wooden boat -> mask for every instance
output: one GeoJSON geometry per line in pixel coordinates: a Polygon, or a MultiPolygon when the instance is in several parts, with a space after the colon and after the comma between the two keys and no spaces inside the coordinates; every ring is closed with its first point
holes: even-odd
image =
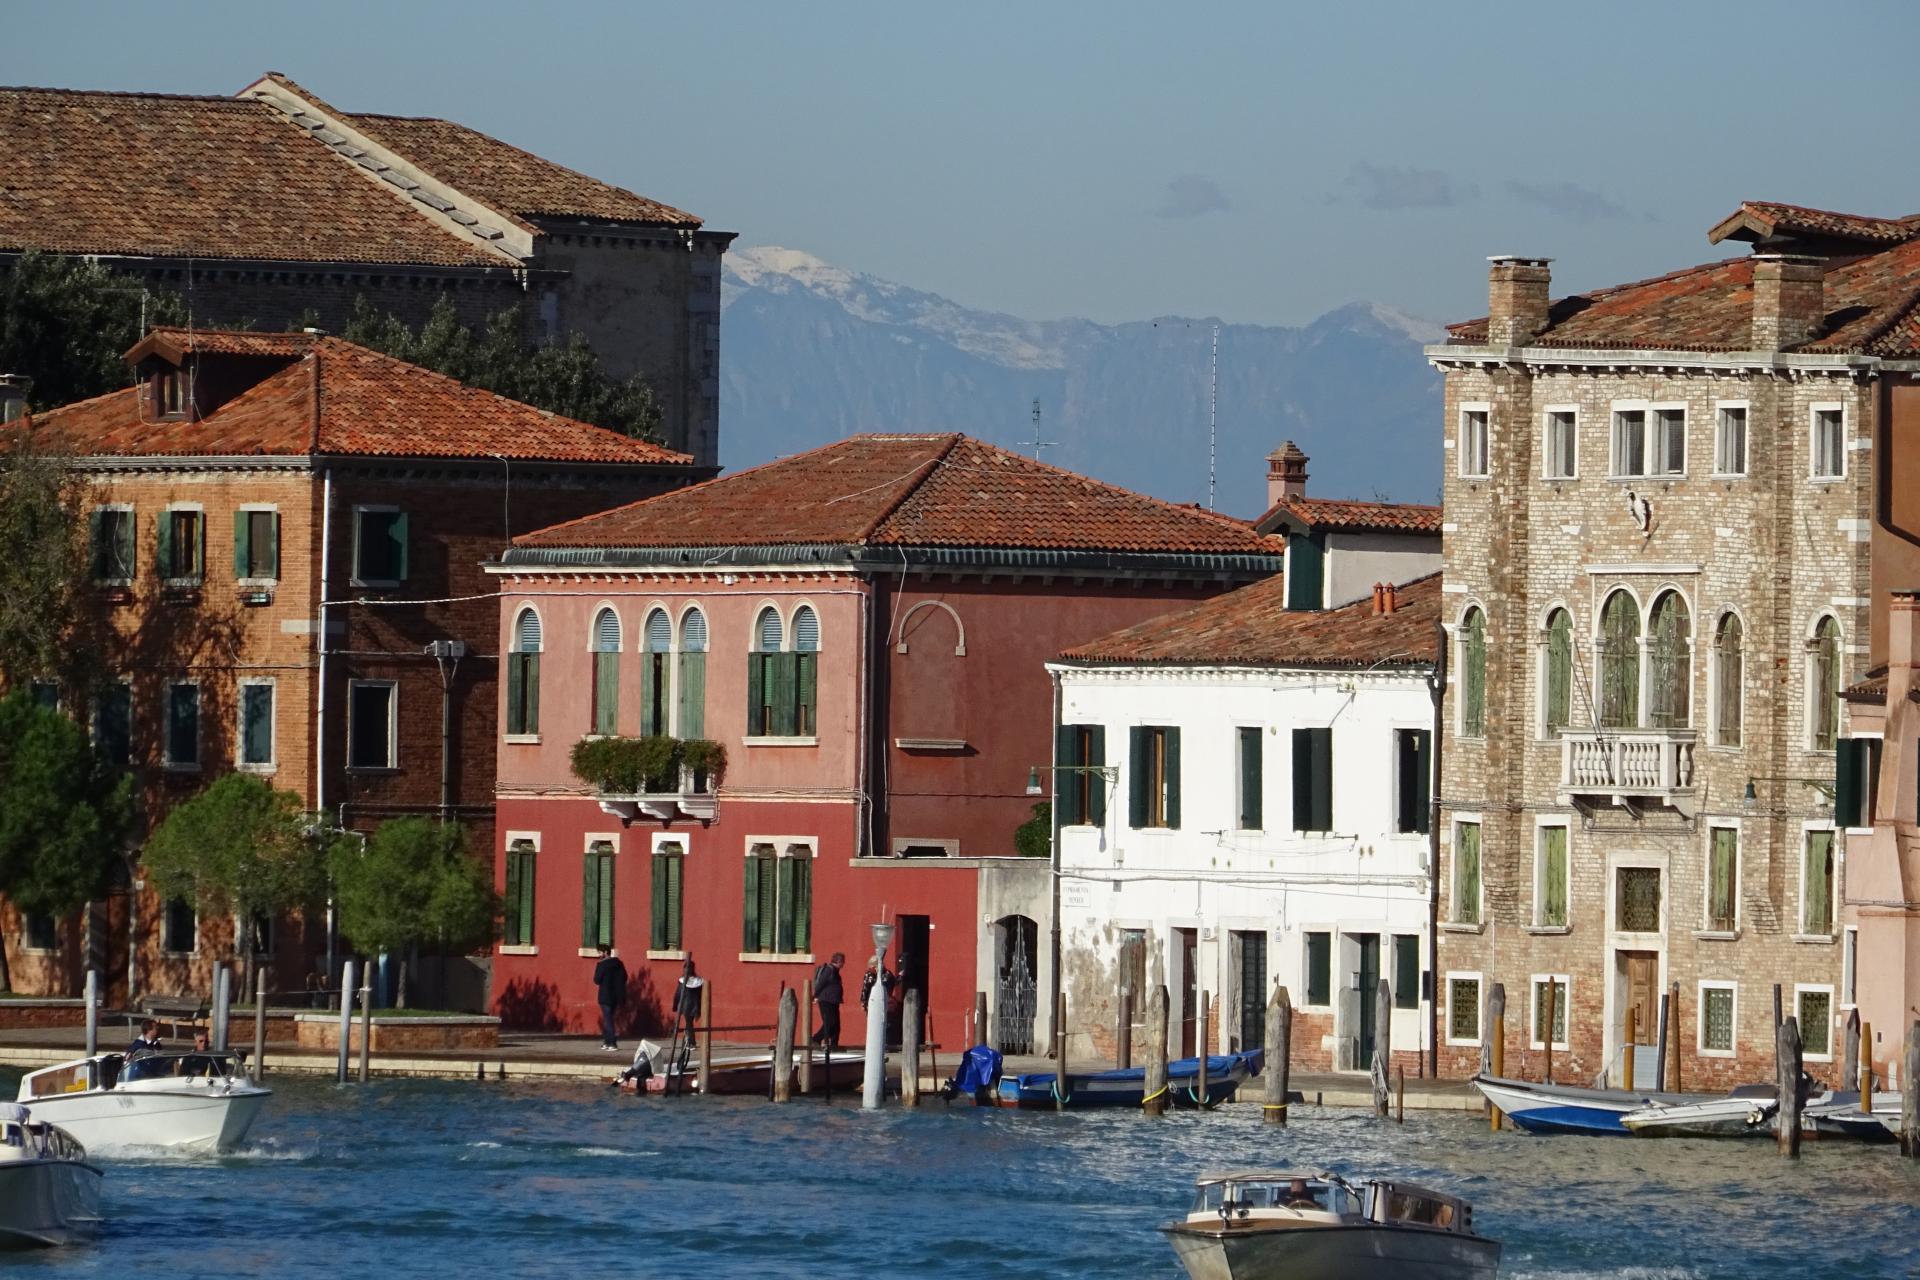
{"type": "Polygon", "coordinates": [[[1501,1255],[1501,1243],[1473,1233],[1471,1206],[1464,1200],[1408,1184],[1372,1179],[1353,1184],[1332,1173],[1244,1172],[1201,1176],[1192,1206],[1184,1219],[1161,1227],[1193,1280],[1494,1280],[1501,1255]]]}
{"type": "Polygon", "coordinates": [[[1777,1097],[1761,1096],[1756,1089],[1747,1093],[1737,1090],[1729,1096],[1691,1103],[1650,1103],[1620,1116],[1620,1123],[1636,1137],[1738,1137],[1771,1135],[1779,1105],[1777,1097]]]}
{"type": "Polygon", "coordinates": [[[1621,1122],[1624,1115],[1655,1105],[1666,1107],[1688,1106],[1716,1100],[1712,1095],[1594,1089],[1521,1081],[1477,1075],[1470,1080],[1488,1100],[1519,1127],[1530,1132],[1624,1136],[1632,1132],[1621,1122]]]}
{"type": "Polygon", "coordinates": [[[1880,1091],[1872,1095],[1870,1112],[1861,1111],[1859,1091],[1831,1091],[1808,1099],[1802,1111],[1802,1133],[1819,1138],[1845,1139],[1875,1143],[1890,1143],[1898,1140],[1901,1121],[1901,1096],[1898,1092],[1880,1091]]]}
{"type": "MultiPolygon", "coordinates": [[[[1146,1092],[1144,1067],[1080,1073],[1068,1071],[1064,1090],[1058,1090],[1056,1073],[1029,1073],[1002,1077],[991,1095],[993,1106],[1024,1108],[1053,1108],[1057,1102],[1069,1108],[1142,1105],[1146,1092]]],[[[1206,1097],[1199,1097],[1199,1057],[1169,1061],[1167,1071],[1169,1096],[1175,1106],[1213,1106],[1233,1098],[1243,1081],[1260,1070],[1264,1052],[1258,1051],[1208,1056],[1206,1097]]]]}
{"type": "Polygon", "coordinates": [[[30,1073],[21,1081],[16,1100],[31,1107],[37,1118],[57,1125],[94,1152],[124,1147],[161,1148],[186,1151],[225,1151],[239,1145],[272,1091],[256,1085],[231,1053],[207,1051],[145,1053],[130,1057],[119,1054],[101,1054],[30,1073]]]}
{"type": "Polygon", "coordinates": [[[25,1106],[0,1103],[0,1249],[81,1243],[97,1234],[101,1225],[101,1171],[87,1161],[84,1147],[61,1128],[34,1117],[25,1106]]]}

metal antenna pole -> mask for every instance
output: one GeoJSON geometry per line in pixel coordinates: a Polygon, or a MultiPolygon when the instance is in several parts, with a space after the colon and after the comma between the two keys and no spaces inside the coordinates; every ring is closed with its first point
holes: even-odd
{"type": "Polygon", "coordinates": [[[1219,326],[1217,322],[1212,327],[1210,370],[1209,447],[1209,473],[1208,508],[1211,512],[1215,507],[1216,487],[1217,382],[1218,368],[1218,348],[1219,326]]]}

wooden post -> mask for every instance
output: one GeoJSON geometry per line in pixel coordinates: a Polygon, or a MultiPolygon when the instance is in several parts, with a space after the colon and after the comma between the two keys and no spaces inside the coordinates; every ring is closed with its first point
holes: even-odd
{"type": "Polygon", "coordinates": [[[1776,1057],[1779,1104],[1777,1116],[1777,1151],[1783,1156],[1796,1159],[1799,1155],[1801,1136],[1801,1101],[1800,1080],[1802,1069],[1802,1044],[1796,1018],[1787,1018],[1782,1023],[1776,1036],[1776,1057]]]}
{"type": "Polygon", "coordinates": [[[1668,1060],[1671,1065],[1670,1080],[1663,1076],[1662,1087],[1679,1093],[1682,1087],[1681,1078],[1682,1074],[1681,1065],[1683,1057],[1680,1046],[1683,1042],[1680,1032],[1681,1008],[1678,982],[1673,982],[1670,986],[1669,1006],[1671,1010],[1668,1026],[1671,1051],[1668,1060]]]}
{"type": "Polygon", "coordinates": [[[1375,1088],[1375,1103],[1376,1115],[1383,1118],[1389,1114],[1389,1085],[1390,1079],[1392,994],[1390,981],[1384,977],[1378,980],[1375,993],[1374,1020],[1374,1058],[1372,1069],[1375,1088]]]}
{"type": "Polygon", "coordinates": [[[1129,1069],[1132,1065],[1132,1043],[1133,991],[1123,988],[1119,994],[1116,1033],[1116,1069],[1129,1069]]]}
{"type": "Polygon", "coordinates": [[[257,1081],[264,1075],[265,1065],[267,985],[268,981],[267,972],[264,966],[257,972],[254,1029],[254,1045],[253,1078],[257,1081]]]}
{"type": "MultiPolygon", "coordinates": [[[[1504,1053],[1505,1034],[1504,1017],[1505,996],[1503,984],[1495,983],[1488,1001],[1489,1053],[1491,1075],[1495,1078],[1505,1078],[1504,1053]]],[[[1501,1112],[1489,1101],[1487,1105],[1491,1131],[1498,1131],[1501,1124],[1501,1112]]]]}
{"type": "MultiPolygon", "coordinates": [[[[1860,1110],[1862,1114],[1871,1114],[1874,1076],[1872,1063],[1871,1028],[1869,1023],[1862,1021],[1860,1025],[1860,1056],[1858,1082],[1860,1097],[1860,1110]]],[[[1857,1016],[1857,1007],[1853,1012],[1857,1016]]]]}
{"type": "Polygon", "coordinates": [[[1284,986],[1276,986],[1266,1010],[1266,1049],[1263,1073],[1263,1118],[1266,1123],[1284,1125],[1287,1121],[1287,1103],[1290,1071],[1289,1050],[1291,1011],[1289,994],[1284,986]]]}
{"type": "Polygon", "coordinates": [[[700,986],[700,1012],[701,1026],[699,1036],[698,1089],[702,1095],[710,1093],[712,1072],[712,979],[708,978],[700,986]]]}
{"type": "Polygon", "coordinates": [[[1149,992],[1146,1016],[1147,1055],[1144,1071],[1143,1111],[1150,1115],[1161,1115],[1167,1110],[1167,1045],[1169,1006],[1168,994],[1164,984],[1158,984],[1149,992]]]}
{"type": "Polygon", "coordinates": [[[362,1022],[359,1071],[359,1083],[369,1083],[370,1077],[371,1007],[373,967],[370,961],[363,977],[363,984],[360,989],[362,1022]]]}
{"type": "Polygon", "coordinates": [[[92,1057],[98,1053],[99,989],[99,970],[89,968],[86,973],[85,998],[86,1005],[85,1016],[85,1044],[87,1057],[92,1057]]]}
{"type": "Polygon", "coordinates": [[[1901,1081],[1902,1106],[1901,1151],[1908,1158],[1920,1157],[1920,1020],[1915,1020],[1910,1027],[1906,1039],[1904,1064],[1901,1081]]]}
{"type": "Polygon", "coordinates": [[[1625,1082],[1622,1087],[1631,1092],[1635,1089],[1636,1075],[1636,1053],[1635,1042],[1637,1038],[1636,1010],[1629,1005],[1625,1013],[1625,1043],[1623,1047],[1623,1062],[1625,1082]]]}
{"type": "Polygon", "coordinates": [[[1782,996],[1782,985],[1776,982],[1772,987],[1772,1001],[1773,1023],[1776,1034],[1783,1023],[1782,996]]]}
{"type": "Polygon", "coordinates": [[[798,1073],[799,1077],[799,1090],[803,1097],[811,1093],[813,1046],[813,984],[810,976],[803,983],[800,1001],[804,1014],[804,1036],[801,1045],[798,1073]]]}
{"type": "Polygon", "coordinates": [[[1398,1068],[1397,1077],[1395,1118],[1397,1123],[1404,1124],[1405,1076],[1404,1064],[1398,1068]]]}
{"type": "Polygon", "coordinates": [[[1197,1107],[1204,1108],[1208,1097],[1209,1088],[1208,1069],[1209,1046],[1207,1033],[1210,1009],[1210,993],[1201,990],[1199,994],[1199,1021],[1196,1035],[1197,1063],[1196,1088],[1195,1098],[1197,1107]]]}
{"type": "Polygon", "coordinates": [[[989,1035],[987,1005],[987,994],[983,991],[977,991],[974,1004],[972,1045],[989,1045],[991,1041],[989,1035]]]}
{"type": "Polygon", "coordinates": [[[777,1011],[776,1038],[771,1066],[772,1074],[772,1101],[784,1103],[790,1100],[793,1074],[796,1025],[798,1018],[798,1000],[791,988],[782,989],[777,1011]]]}
{"type": "Polygon", "coordinates": [[[1066,1017],[1067,1002],[1065,993],[1061,992],[1057,998],[1053,1015],[1056,1069],[1054,1092],[1055,1111],[1063,1111],[1071,1091],[1071,1083],[1068,1072],[1066,1017]]]}
{"type": "Polygon", "coordinates": [[[1668,993],[1662,993],[1659,1009],[1656,1046],[1656,1091],[1665,1089],[1667,1080],[1668,1046],[1668,1024],[1670,1005],[1668,993]]]}
{"type": "Polygon", "coordinates": [[[1861,1034],[1862,1029],[1857,1006],[1849,1010],[1846,1022],[1843,1028],[1841,1086],[1857,1081],[1859,1074],[1861,1034]]]}
{"type": "Polygon", "coordinates": [[[917,988],[910,988],[904,995],[902,1018],[901,1092],[902,1104],[907,1107],[918,1106],[920,1090],[920,993],[917,988]]]}
{"type": "Polygon", "coordinates": [[[357,972],[357,960],[348,959],[344,962],[343,969],[337,1040],[337,1083],[345,1084],[348,1080],[352,1017],[352,993],[357,972]]]}
{"type": "Polygon", "coordinates": [[[1559,1010],[1557,1005],[1558,983],[1549,977],[1546,994],[1546,1020],[1543,1039],[1545,1049],[1544,1066],[1544,1081],[1549,1084],[1553,1082],[1553,1030],[1557,1023],[1559,1010]]]}

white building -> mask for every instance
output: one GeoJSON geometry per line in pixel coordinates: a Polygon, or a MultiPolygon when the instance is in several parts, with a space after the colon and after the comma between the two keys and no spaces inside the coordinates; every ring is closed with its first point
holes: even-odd
{"type": "MultiPolygon", "coordinates": [[[[1230,1051],[1263,1045],[1265,1007],[1277,983],[1286,985],[1295,1010],[1291,1055],[1301,1069],[1366,1069],[1374,1051],[1373,992],[1380,977],[1394,985],[1392,1048],[1411,1074],[1430,1039],[1432,693],[1440,581],[1434,575],[1336,609],[1287,609],[1285,583],[1275,578],[1122,631],[1068,653],[1050,666],[1058,686],[1054,799],[1061,875],[1061,941],[1071,1054],[1113,1054],[1120,992],[1163,980],[1171,995],[1169,1054],[1230,1051]],[[1204,1032],[1196,1025],[1201,992],[1213,996],[1215,1016],[1204,1032]]],[[[1387,511],[1411,539],[1437,534],[1438,510],[1351,505],[1387,511]]]]}

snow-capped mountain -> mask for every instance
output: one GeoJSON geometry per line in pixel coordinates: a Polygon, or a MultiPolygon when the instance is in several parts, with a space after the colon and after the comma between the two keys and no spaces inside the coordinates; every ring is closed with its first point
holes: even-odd
{"type": "MultiPolygon", "coordinates": [[[[1174,317],[1107,326],[1081,320],[1036,321],[968,308],[931,293],[835,266],[797,249],[755,247],[728,252],[723,285],[722,460],[733,470],[860,431],[958,430],[1031,453],[1035,434],[1031,406],[1039,400],[1045,460],[1175,501],[1207,501],[1209,368],[1214,319],[1174,317]]],[[[1250,515],[1264,508],[1264,455],[1290,437],[1311,455],[1309,492],[1324,496],[1437,501],[1441,439],[1439,379],[1419,352],[1441,327],[1364,301],[1339,308],[1300,328],[1220,324],[1216,449],[1219,510],[1250,515]]]]}

